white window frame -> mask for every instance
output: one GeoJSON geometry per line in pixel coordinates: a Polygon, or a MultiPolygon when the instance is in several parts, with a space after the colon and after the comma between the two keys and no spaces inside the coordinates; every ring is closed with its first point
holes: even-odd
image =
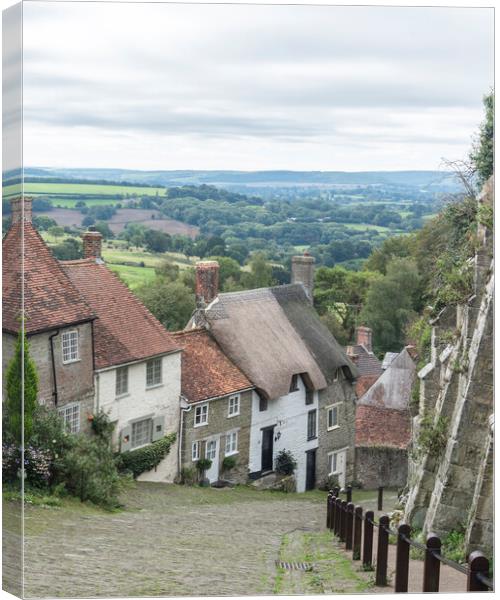
{"type": "Polygon", "coordinates": [[[328,467],[329,475],[335,475],[339,474],[338,467],[338,455],[341,453],[338,451],[333,451],[328,453],[328,467]],[[332,468],[333,464],[332,463],[334,458],[335,462],[335,468],[333,471],[332,468]]]}
{"type": "Polygon", "coordinates": [[[225,434],[225,456],[230,456],[239,453],[238,446],[239,440],[239,436],[238,429],[234,431],[230,431],[225,434]]]}
{"type": "Polygon", "coordinates": [[[327,415],[327,431],[332,431],[340,427],[339,420],[339,414],[340,406],[342,405],[342,401],[337,403],[333,404],[326,407],[327,415]],[[337,416],[336,423],[337,424],[330,426],[330,417],[329,419],[330,412],[334,410],[335,408],[337,416]]]}
{"type": "Polygon", "coordinates": [[[116,368],[115,389],[115,397],[118,398],[129,394],[129,371],[128,366],[124,366],[116,368]],[[125,373],[126,387],[125,391],[118,391],[119,373],[125,373]]]}
{"type": "Polygon", "coordinates": [[[163,362],[161,357],[159,358],[152,359],[146,362],[146,389],[149,389],[163,385],[162,384],[162,377],[163,373],[162,372],[163,362]],[[155,365],[159,363],[159,380],[152,383],[148,383],[148,368],[150,364],[153,371],[153,376],[155,373],[155,365]]]}
{"type": "Polygon", "coordinates": [[[200,459],[201,449],[201,442],[199,441],[194,441],[196,442],[192,442],[191,453],[191,458],[192,462],[196,462],[200,459]]]}
{"type": "Polygon", "coordinates": [[[205,458],[207,458],[213,462],[216,459],[217,455],[217,439],[210,439],[206,441],[205,446],[205,458]],[[212,444],[214,444],[213,449],[213,453],[211,450],[210,453],[210,457],[209,454],[209,447],[212,448],[212,444]]]}
{"type": "Polygon", "coordinates": [[[80,403],[70,403],[58,409],[58,414],[63,420],[65,425],[70,433],[78,433],[80,430],[80,403]]]}
{"type": "Polygon", "coordinates": [[[63,364],[69,364],[80,360],[79,353],[79,333],[77,329],[73,329],[75,330],[66,331],[62,333],[61,343],[62,361],[63,364]],[[65,348],[69,349],[70,358],[65,359],[65,348]],[[76,340],[76,352],[72,350],[73,343],[72,340],[76,340]],[[65,345],[65,341],[69,339],[68,345],[65,345]]]}
{"type": "Polygon", "coordinates": [[[307,416],[307,441],[309,441],[317,439],[318,435],[318,420],[317,409],[312,409],[308,411],[307,416]],[[311,416],[313,415],[314,417],[314,435],[311,436],[310,433],[309,427],[311,420],[311,416]]]}
{"type": "Polygon", "coordinates": [[[237,394],[230,396],[228,400],[228,418],[232,417],[237,416],[240,414],[240,394],[237,394]]]}
{"type": "Polygon", "coordinates": [[[194,427],[199,427],[203,426],[208,425],[208,418],[209,404],[206,403],[195,406],[194,419],[194,427]],[[199,419],[198,421],[198,417],[200,417],[199,419]]]}
{"type": "Polygon", "coordinates": [[[130,446],[131,450],[139,448],[147,445],[151,443],[152,441],[153,419],[149,417],[148,418],[142,419],[135,421],[130,424],[131,429],[130,432],[130,446]],[[141,427],[143,423],[148,423],[149,431],[146,441],[142,441],[138,444],[134,444],[134,427],[137,427],[140,423],[141,427]]]}

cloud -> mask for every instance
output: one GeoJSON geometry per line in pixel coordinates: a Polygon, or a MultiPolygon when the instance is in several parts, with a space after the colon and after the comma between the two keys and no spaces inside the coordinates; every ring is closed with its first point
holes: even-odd
{"type": "Polygon", "coordinates": [[[359,170],[386,161],[384,169],[405,163],[406,168],[432,168],[449,150],[463,155],[482,116],[481,99],[493,82],[493,11],[486,9],[213,5],[42,3],[25,4],[25,155],[28,162],[41,165],[49,156],[41,151],[43,140],[51,139],[50,160],[73,166],[122,166],[119,161],[130,163],[138,147],[137,161],[144,168],[159,168],[159,155],[174,168],[202,168],[203,160],[213,168],[285,168],[290,164],[311,168],[331,168],[330,155],[342,156],[343,169],[359,170]],[[113,152],[96,143],[93,151],[85,151],[92,137],[116,141],[113,152]],[[75,140],[68,153],[68,139],[75,140]],[[377,158],[364,153],[368,147],[377,158]],[[236,151],[227,152],[228,142],[236,151]]]}

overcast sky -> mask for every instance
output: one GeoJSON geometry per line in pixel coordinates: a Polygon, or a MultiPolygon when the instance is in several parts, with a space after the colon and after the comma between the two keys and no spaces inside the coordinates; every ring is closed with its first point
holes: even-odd
{"type": "Polygon", "coordinates": [[[24,165],[62,167],[105,167],[151,169],[224,169],[383,170],[440,168],[441,158],[464,158],[482,116],[482,97],[493,85],[493,9],[206,5],[43,3],[24,3],[24,165]]]}

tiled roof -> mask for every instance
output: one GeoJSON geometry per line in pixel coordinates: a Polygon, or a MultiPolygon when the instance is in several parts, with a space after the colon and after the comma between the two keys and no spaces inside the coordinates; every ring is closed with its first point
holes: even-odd
{"type": "Polygon", "coordinates": [[[36,230],[30,222],[16,222],[10,228],[3,241],[3,263],[2,267],[3,279],[3,329],[13,333],[19,331],[21,311],[22,265],[22,236],[24,223],[24,289],[25,331],[31,334],[90,320],[95,318],[94,312],[71,282],[36,230]]]}
{"type": "Polygon", "coordinates": [[[98,316],[94,326],[95,354],[96,368],[101,369],[179,350],[179,346],[171,335],[116,275],[102,263],[98,263],[94,258],[61,262],[62,267],[78,290],[98,316]]]}
{"type": "Polygon", "coordinates": [[[411,419],[409,411],[405,411],[383,408],[367,405],[358,405],[356,409],[355,434],[355,443],[356,447],[390,447],[402,449],[406,449],[410,443],[411,435],[411,419]]]}
{"type": "Polygon", "coordinates": [[[347,355],[354,363],[358,369],[360,377],[366,376],[381,375],[383,371],[381,363],[375,355],[367,350],[363,345],[354,345],[346,347],[347,355]]]}
{"type": "Polygon", "coordinates": [[[219,345],[208,331],[204,329],[193,329],[172,334],[176,343],[183,348],[182,359],[182,374],[181,385],[182,393],[188,402],[192,403],[223,396],[253,387],[252,383],[245,376],[223,352],[219,345]]]}

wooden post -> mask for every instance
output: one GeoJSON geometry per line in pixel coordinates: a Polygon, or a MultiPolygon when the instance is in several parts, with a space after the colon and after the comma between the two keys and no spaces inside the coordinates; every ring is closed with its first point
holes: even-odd
{"type": "Polygon", "coordinates": [[[342,502],[340,498],[336,498],[336,505],[335,526],[335,533],[338,538],[340,538],[341,522],[341,512],[342,512],[341,508],[342,502]]]}
{"type": "Polygon", "coordinates": [[[433,553],[440,553],[441,545],[441,541],[437,535],[430,533],[427,538],[426,543],[427,550],[426,551],[424,561],[423,588],[423,592],[439,592],[440,567],[441,563],[433,553]]]}
{"type": "Polygon", "coordinates": [[[341,510],[340,531],[340,540],[345,543],[346,535],[346,528],[347,506],[347,502],[342,500],[341,505],[341,510]]]}
{"type": "Polygon", "coordinates": [[[354,509],[354,505],[350,501],[346,507],[346,527],[345,532],[346,536],[345,543],[345,550],[352,550],[353,542],[353,529],[354,509]]]}
{"type": "Polygon", "coordinates": [[[329,529],[334,532],[335,530],[335,519],[336,499],[333,493],[330,502],[330,525],[329,529]]]}
{"type": "Polygon", "coordinates": [[[365,513],[364,524],[363,551],[363,567],[367,569],[372,567],[373,539],[373,527],[374,511],[368,511],[365,513]]]}
{"type": "Polygon", "coordinates": [[[346,490],[346,499],[347,503],[351,503],[352,501],[352,487],[351,485],[347,485],[346,490]]]}
{"type": "Polygon", "coordinates": [[[467,591],[489,591],[489,588],[477,578],[478,573],[488,578],[489,568],[489,561],[480,551],[474,551],[469,555],[468,562],[469,570],[468,568],[467,591]]]}
{"type": "Polygon", "coordinates": [[[333,493],[331,489],[327,496],[327,500],[326,521],[326,525],[327,529],[331,529],[331,509],[333,493]]]}
{"type": "Polygon", "coordinates": [[[378,511],[382,511],[383,509],[383,486],[379,486],[378,491],[378,511]]]}
{"type": "Polygon", "coordinates": [[[406,524],[401,524],[398,529],[398,533],[396,557],[395,589],[396,593],[408,593],[409,559],[410,544],[402,537],[404,536],[409,539],[411,532],[411,527],[406,524]]]}
{"type": "Polygon", "coordinates": [[[334,491],[335,497],[339,497],[340,491],[340,487],[336,486],[334,489],[334,491]]]}
{"type": "Polygon", "coordinates": [[[387,570],[388,548],[388,541],[389,535],[385,528],[389,528],[389,517],[386,515],[382,515],[379,520],[377,553],[376,564],[376,586],[387,586],[387,570]]]}
{"type": "Polygon", "coordinates": [[[363,511],[361,506],[356,506],[354,512],[354,523],[353,546],[353,560],[360,560],[361,556],[361,541],[362,527],[363,511]]]}

